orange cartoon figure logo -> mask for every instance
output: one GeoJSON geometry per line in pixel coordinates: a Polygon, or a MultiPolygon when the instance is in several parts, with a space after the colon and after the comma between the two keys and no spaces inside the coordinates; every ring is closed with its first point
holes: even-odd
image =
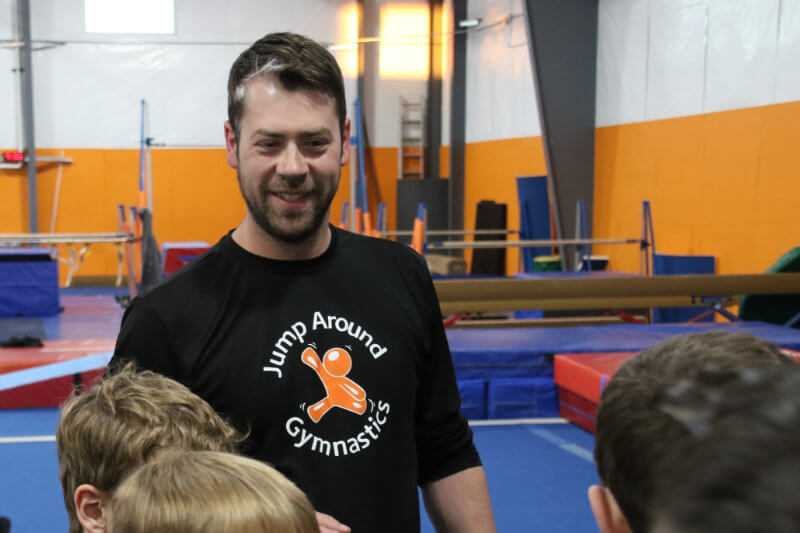
{"type": "Polygon", "coordinates": [[[307,412],[312,421],[316,423],[332,408],[337,407],[361,415],[366,411],[367,397],[365,390],[347,376],[352,367],[352,358],[348,351],[339,347],[331,348],[326,351],[321,362],[316,351],[313,347],[306,347],[301,356],[302,362],[314,370],[325,388],[326,395],[323,399],[307,408],[307,412]]]}

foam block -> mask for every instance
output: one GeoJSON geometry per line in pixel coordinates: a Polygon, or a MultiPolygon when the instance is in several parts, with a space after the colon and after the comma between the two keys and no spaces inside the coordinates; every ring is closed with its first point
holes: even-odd
{"type": "Polygon", "coordinates": [[[210,248],[208,243],[200,241],[192,241],[190,242],[167,242],[162,245],[163,267],[163,271],[165,275],[170,275],[176,272],[192,261],[206,253],[210,248]]]}
{"type": "Polygon", "coordinates": [[[588,431],[594,432],[596,415],[603,389],[620,366],[638,352],[619,352],[615,353],[579,354],[559,354],[554,357],[554,377],[559,393],[559,411],[561,416],[588,431]]]}

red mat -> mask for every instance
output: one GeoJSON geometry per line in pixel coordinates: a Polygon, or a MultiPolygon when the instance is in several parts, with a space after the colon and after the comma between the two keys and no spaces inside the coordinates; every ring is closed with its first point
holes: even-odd
{"type": "Polygon", "coordinates": [[[63,340],[45,341],[42,348],[0,348],[0,374],[73,359],[96,353],[113,351],[115,344],[114,339],[86,339],[82,340],[63,340]]]}
{"type": "Polygon", "coordinates": [[[554,372],[555,382],[559,390],[559,408],[561,416],[587,431],[594,432],[597,407],[603,390],[605,386],[620,366],[628,359],[636,354],[636,352],[620,352],[616,353],[570,354],[556,354],[554,360],[554,372]]]}
{"type": "Polygon", "coordinates": [[[209,251],[210,247],[207,243],[165,243],[162,248],[164,253],[163,270],[165,275],[169,275],[175,273],[186,265],[209,251]]]}
{"type": "MultiPolygon", "coordinates": [[[[554,358],[554,371],[555,381],[559,391],[559,410],[561,416],[578,426],[593,433],[595,429],[597,409],[599,405],[603,389],[622,364],[638,352],[615,352],[617,353],[569,354],[557,354],[554,358]]],[[[800,363],[800,352],[786,349],[782,350],[788,355],[800,363]]]]}
{"type": "MultiPolygon", "coordinates": [[[[0,374],[6,374],[42,366],[76,359],[94,354],[111,352],[114,348],[114,339],[86,339],[77,341],[70,340],[46,341],[44,347],[36,348],[0,348],[0,374]]],[[[59,407],[72,391],[76,384],[86,387],[92,384],[104,374],[106,368],[99,368],[61,376],[0,391],[0,409],[59,407]]]]}

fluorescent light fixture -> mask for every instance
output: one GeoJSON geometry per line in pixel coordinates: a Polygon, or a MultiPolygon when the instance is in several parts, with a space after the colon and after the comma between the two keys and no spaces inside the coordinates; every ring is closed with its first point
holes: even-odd
{"type": "Polygon", "coordinates": [[[481,18],[475,18],[471,19],[466,19],[458,21],[458,27],[462,29],[469,29],[477,27],[481,24],[482,20],[481,18]]]}

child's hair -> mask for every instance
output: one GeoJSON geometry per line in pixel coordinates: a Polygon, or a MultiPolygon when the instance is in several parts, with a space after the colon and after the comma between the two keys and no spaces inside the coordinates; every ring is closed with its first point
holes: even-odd
{"type": "Polygon", "coordinates": [[[110,495],[126,475],[152,457],[157,451],[172,447],[189,450],[234,451],[242,439],[241,435],[223,420],[208,403],[177,382],[150,371],[138,372],[130,363],[81,394],[75,393],[63,404],[57,432],[57,444],[60,478],[72,533],[80,533],[82,529],[77,517],[73,498],[76,488],[82,484],[89,484],[110,495]]]}
{"type": "Polygon", "coordinates": [[[637,533],[648,531],[649,521],[648,510],[657,480],[655,471],[658,464],[669,453],[675,442],[688,434],[686,428],[658,408],[659,392],[681,380],[690,378],[705,367],[712,366],[721,369],[732,369],[746,367],[769,367],[793,363],[777,346],[748,334],[716,331],[711,332],[674,336],[657,344],[624,363],[613,377],[603,392],[597,418],[595,456],[598,473],[603,483],[612,492],[632,530],[637,533]]]}
{"type": "Polygon", "coordinates": [[[162,453],[153,461],[139,468],[118,487],[112,498],[108,529],[109,533],[304,533],[318,533],[319,529],[314,511],[307,497],[290,481],[275,469],[255,460],[232,454],[219,452],[180,452],[175,450],[162,453]]]}
{"type": "Polygon", "coordinates": [[[658,489],[656,495],[659,505],[654,511],[656,532],[698,533],[708,531],[723,531],[727,533],[779,533],[800,531],[800,439],[800,367],[768,369],[746,369],[735,372],[705,372],[672,388],[662,401],[662,409],[686,427],[691,436],[683,440],[661,464],[658,489]]]}

